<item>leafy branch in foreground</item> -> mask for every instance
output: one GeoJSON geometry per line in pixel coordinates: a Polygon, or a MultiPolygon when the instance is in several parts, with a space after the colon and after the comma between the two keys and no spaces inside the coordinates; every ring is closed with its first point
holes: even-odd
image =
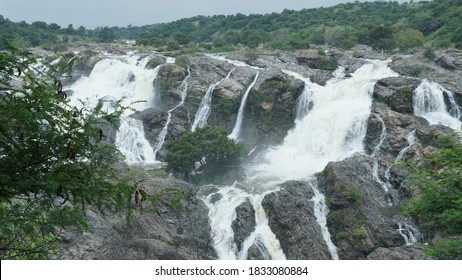
{"type": "Polygon", "coordinates": [[[47,258],[56,250],[61,230],[68,227],[74,227],[80,230],[88,229],[85,213],[86,206],[92,205],[103,211],[117,211],[128,208],[133,190],[133,186],[113,181],[118,176],[112,165],[121,158],[115,146],[105,141],[100,126],[103,122],[115,122],[126,108],[119,103],[115,105],[112,112],[105,112],[100,105],[92,109],[82,109],[71,106],[63,94],[60,83],[53,75],[52,67],[45,73],[37,68],[37,61],[31,54],[15,49],[0,53],[0,242],[0,259],[40,259],[47,258]]]}

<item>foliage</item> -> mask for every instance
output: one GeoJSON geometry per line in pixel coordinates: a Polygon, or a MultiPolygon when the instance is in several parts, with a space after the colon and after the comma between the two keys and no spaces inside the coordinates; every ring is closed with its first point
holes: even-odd
{"type": "Polygon", "coordinates": [[[188,62],[189,64],[188,58],[185,56],[177,56],[175,60],[175,64],[181,67],[186,68],[188,67],[188,62]]]}
{"type": "Polygon", "coordinates": [[[342,186],[343,190],[343,195],[346,199],[354,204],[359,204],[362,199],[363,199],[363,195],[357,187],[347,185],[349,186],[342,186]]]}
{"type": "Polygon", "coordinates": [[[166,148],[167,150],[165,160],[167,164],[167,170],[188,177],[190,173],[196,170],[195,167],[196,163],[201,163],[200,169],[205,178],[211,178],[220,175],[228,169],[238,164],[242,157],[243,153],[243,146],[228,138],[226,133],[222,128],[218,127],[207,126],[203,128],[199,128],[193,132],[188,132],[182,136],[172,141],[168,142],[166,148]]]}
{"type": "Polygon", "coordinates": [[[113,31],[108,27],[104,27],[99,33],[98,37],[101,42],[106,43],[112,43],[115,39],[116,38],[113,31]]]}
{"type": "Polygon", "coordinates": [[[0,259],[25,259],[46,258],[57,248],[60,232],[63,228],[74,227],[81,231],[87,229],[85,210],[89,204],[103,211],[118,211],[126,208],[133,190],[128,184],[114,182],[118,175],[111,165],[120,158],[115,146],[104,141],[102,131],[98,126],[103,122],[115,122],[125,108],[117,104],[113,113],[104,112],[101,105],[91,109],[81,109],[71,106],[61,88],[61,82],[52,75],[60,70],[47,65],[50,70],[46,73],[41,72],[35,67],[37,60],[28,53],[14,49],[0,53],[0,234],[0,259]]]}
{"type": "Polygon", "coordinates": [[[398,46],[406,51],[422,45],[424,36],[428,45],[435,46],[442,44],[457,47],[462,44],[462,24],[459,17],[462,12],[461,2],[456,0],[436,0],[432,1],[415,3],[381,2],[377,1],[348,3],[326,8],[306,9],[299,11],[285,10],[281,13],[274,13],[262,15],[255,14],[247,15],[240,14],[225,16],[200,16],[187,18],[164,24],[158,24],[128,29],[121,28],[117,31],[143,38],[160,37],[165,40],[179,32],[186,36],[196,43],[213,43],[218,49],[227,46],[245,46],[251,48],[255,48],[261,45],[275,49],[307,49],[311,44],[320,45],[327,44],[348,49],[358,43],[370,45],[375,48],[390,51],[398,46]]]}
{"type": "MultiPolygon", "coordinates": [[[[407,204],[405,212],[417,220],[422,230],[426,231],[429,235],[439,232],[443,234],[450,235],[454,234],[458,235],[462,234],[462,145],[458,136],[452,137],[445,136],[438,139],[438,146],[440,150],[426,159],[426,164],[420,167],[412,166],[414,171],[410,177],[413,184],[421,188],[419,197],[412,198],[407,204]]],[[[441,245],[438,250],[442,250],[445,246],[441,245]]],[[[461,253],[458,258],[462,258],[461,253]]]]}
{"type": "MultiPolygon", "coordinates": [[[[397,47],[405,51],[410,51],[415,47],[421,47],[423,43],[431,47],[462,47],[462,22],[459,17],[462,12],[462,3],[458,0],[434,0],[415,3],[399,3],[395,1],[373,1],[346,3],[326,8],[306,9],[299,11],[285,10],[281,13],[274,13],[262,15],[254,14],[247,15],[241,14],[232,15],[200,16],[181,19],[173,22],[141,26],[109,27],[117,39],[136,39],[138,45],[151,46],[162,49],[175,50],[186,46],[193,42],[207,49],[213,46],[221,51],[232,50],[243,47],[252,49],[262,46],[275,49],[305,49],[313,45],[322,45],[327,44],[338,47],[348,49],[357,44],[365,44],[384,51],[392,51],[397,47]]],[[[25,22],[14,23],[0,16],[0,36],[24,47],[64,44],[68,43],[64,36],[68,36],[82,40],[97,40],[100,33],[106,29],[100,27],[88,31],[82,26],[77,29],[70,25],[65,29],[54,23],[36,22],[29,24],[25,22]]]]}
{"type": "Polygon", "coordinates": [[[421,47],[424,45],[424,37],[423,33],[417,30],[408,28],[403,30],[398,31],[395,35],[395,40],[397,47],[404,51],[407,51],[414,48],[421,47]]]}
{"type": "Polygon", "coordinates": [[[436,244],[430,246],[426,253],[435,259],[440,260],[462,260],[462,238],[459,238],[453,239],[446,239],[442,240],[436,244]]]}
{"type": "Polygon", "coordinates": [[[69,36],[75,37],[81,40],[85,40],[91,37],[95,38],[97,36],[90,35],[89,30],[86,30],[85,27],[81,26],[75,31],[72,26],[64,28],[55,23],[48,24],[41,21],[37,21],[30,24],[23,21],[16,23],[9,20],[0,15],[0,50],[5,49],[8,44],[4,44],[6,42],[22,48],[35,47],[40,46],[54,51],[56,46],[58,50],[67,50],[67,45],[69,41],[69,36]]]}

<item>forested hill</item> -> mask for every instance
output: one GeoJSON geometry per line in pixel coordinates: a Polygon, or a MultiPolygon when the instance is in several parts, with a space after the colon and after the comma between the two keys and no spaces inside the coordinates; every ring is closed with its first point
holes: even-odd
{"type": "Polygon", "coordinates": [[[447,47],[451,46],[462,47],[462,0],[435,0],[428,2],[408,3],[400,4],[396,2],[371,2],[342,4],[327,8],[307,9],[299,11],[285,10],[281,13],[275,13],[263,15],[247,15],[240,14],[228,16],[217,16],[209,17],[201,16],[179,20],[174,22],[141,27],[119,28],[117,32],[120,36],[132,36],[145,44],[159,44],[164,40],[170,40],[174,39],[181,44],[186,43],[190,40],[194,42],[212,42],[215,47],[243,44],[249,47],[253,47],[263,44],[267,47],[281,49],[289,49],[306,48],[310,44],[328,44],[344,48],[348,48],[357,43],[367,44],[377,48],[388,50],[398,47],[405,49],[420,45],[426,42],[431,46],[438,47],[447,47]]]}
{"type": "Polygon", "coordinates": [[[168,50],[173,50],[187,47],[193,49],[203,49],[232,50],[238,46],[254,48],[259,46],[275,49],[304,49],[314,45],[330,45],[347,49],[359,43],[387,51],[399,48],[400,52],[423,46],[439,48],[450,47],[462,48],[462,0],[434,0],[432,1],[400,4],[396,2],[382,2],[348,3],[326,8],[306,9],[299,11],[285,10],[281,13],[243,15],[239,14],[227,16],[220,15],[212,16],[199,16],[183,19],[168,23],[149,25],[138,27],[101,27],[90,31],[84,27],[75,28],[71,25],[65,28],[53,23],[35,22],[29,25],[25,22],[15,23],[0,16],[0,37],[12,41],[21,47],[39,46],[63,50],[73,41],[84,40],[107,42],[117,39],[136,39],[139,45],[146,45],[168,50]]]}

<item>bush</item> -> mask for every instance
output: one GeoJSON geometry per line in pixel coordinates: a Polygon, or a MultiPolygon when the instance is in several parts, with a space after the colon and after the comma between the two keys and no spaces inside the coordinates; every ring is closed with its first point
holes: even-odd
{"type": "Polygon", "coordinates": [[[430,245],[430,249],[426,250],[426,253],[435,259],[440,260],[458,260],[462,259],[462,238],[458,238],[453,240],[444,239],[434,245],[430,245]]]}
{"type": "Polygon", "coordinates": [[[167,150],[165,160],[167,164],[167,170],[171,172],[189,177],[189,173],[199,171],[194,167],[198,162],[201,166],[199,172],[206,178],[211,178],[222,174],[230,168],[238,164],[242,158],[244,149],[242,145],[236,143],[232,140],[228,138],[226,133],[222,128],[206,126],[207,127],[197,129],[193,132],[188,132],[181,137],[167,143],[166,148],[167,150]]]}
{"type": "MultiPolygon", "coordinates": [[[[437,144],[440,149],[439,151],[426,159],[426,163],[420,167],[412,166],[413,172],[410,177],[412,184],[421,187],[420,196],[412,199],[406,205],[405,212],[417,220],[423,230],[430,234],[437,232],[444,234],[462,234],[462,145],[458,137],[449,137],[447,136],[438,138],[437,144]]],[[[449,246],[436,244],[436,248],[440,251],[449,246]]],[[[458,258],[462,258],[462,254],[459,254],[458,258]]]]}

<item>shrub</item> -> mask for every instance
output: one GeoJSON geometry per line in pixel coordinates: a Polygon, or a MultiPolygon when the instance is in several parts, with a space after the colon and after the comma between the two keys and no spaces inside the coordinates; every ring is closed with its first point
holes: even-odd
{"type": "Polygon", "coordinates": [[[221,127],[217,127],[205,126],[207,127],[197,129],[193,132],[188,132],[182,136],[174,140],[167,143],[165,160],[167,164],[168,171],[188,177],[191,172],[197,171],[195,167],[196,163],[200,163],[201,174],[206,178],[211,178],[220,175],[230,168],[238,164],[243,156],[243,146],[228,138],[226,133],[221,127]]]}

